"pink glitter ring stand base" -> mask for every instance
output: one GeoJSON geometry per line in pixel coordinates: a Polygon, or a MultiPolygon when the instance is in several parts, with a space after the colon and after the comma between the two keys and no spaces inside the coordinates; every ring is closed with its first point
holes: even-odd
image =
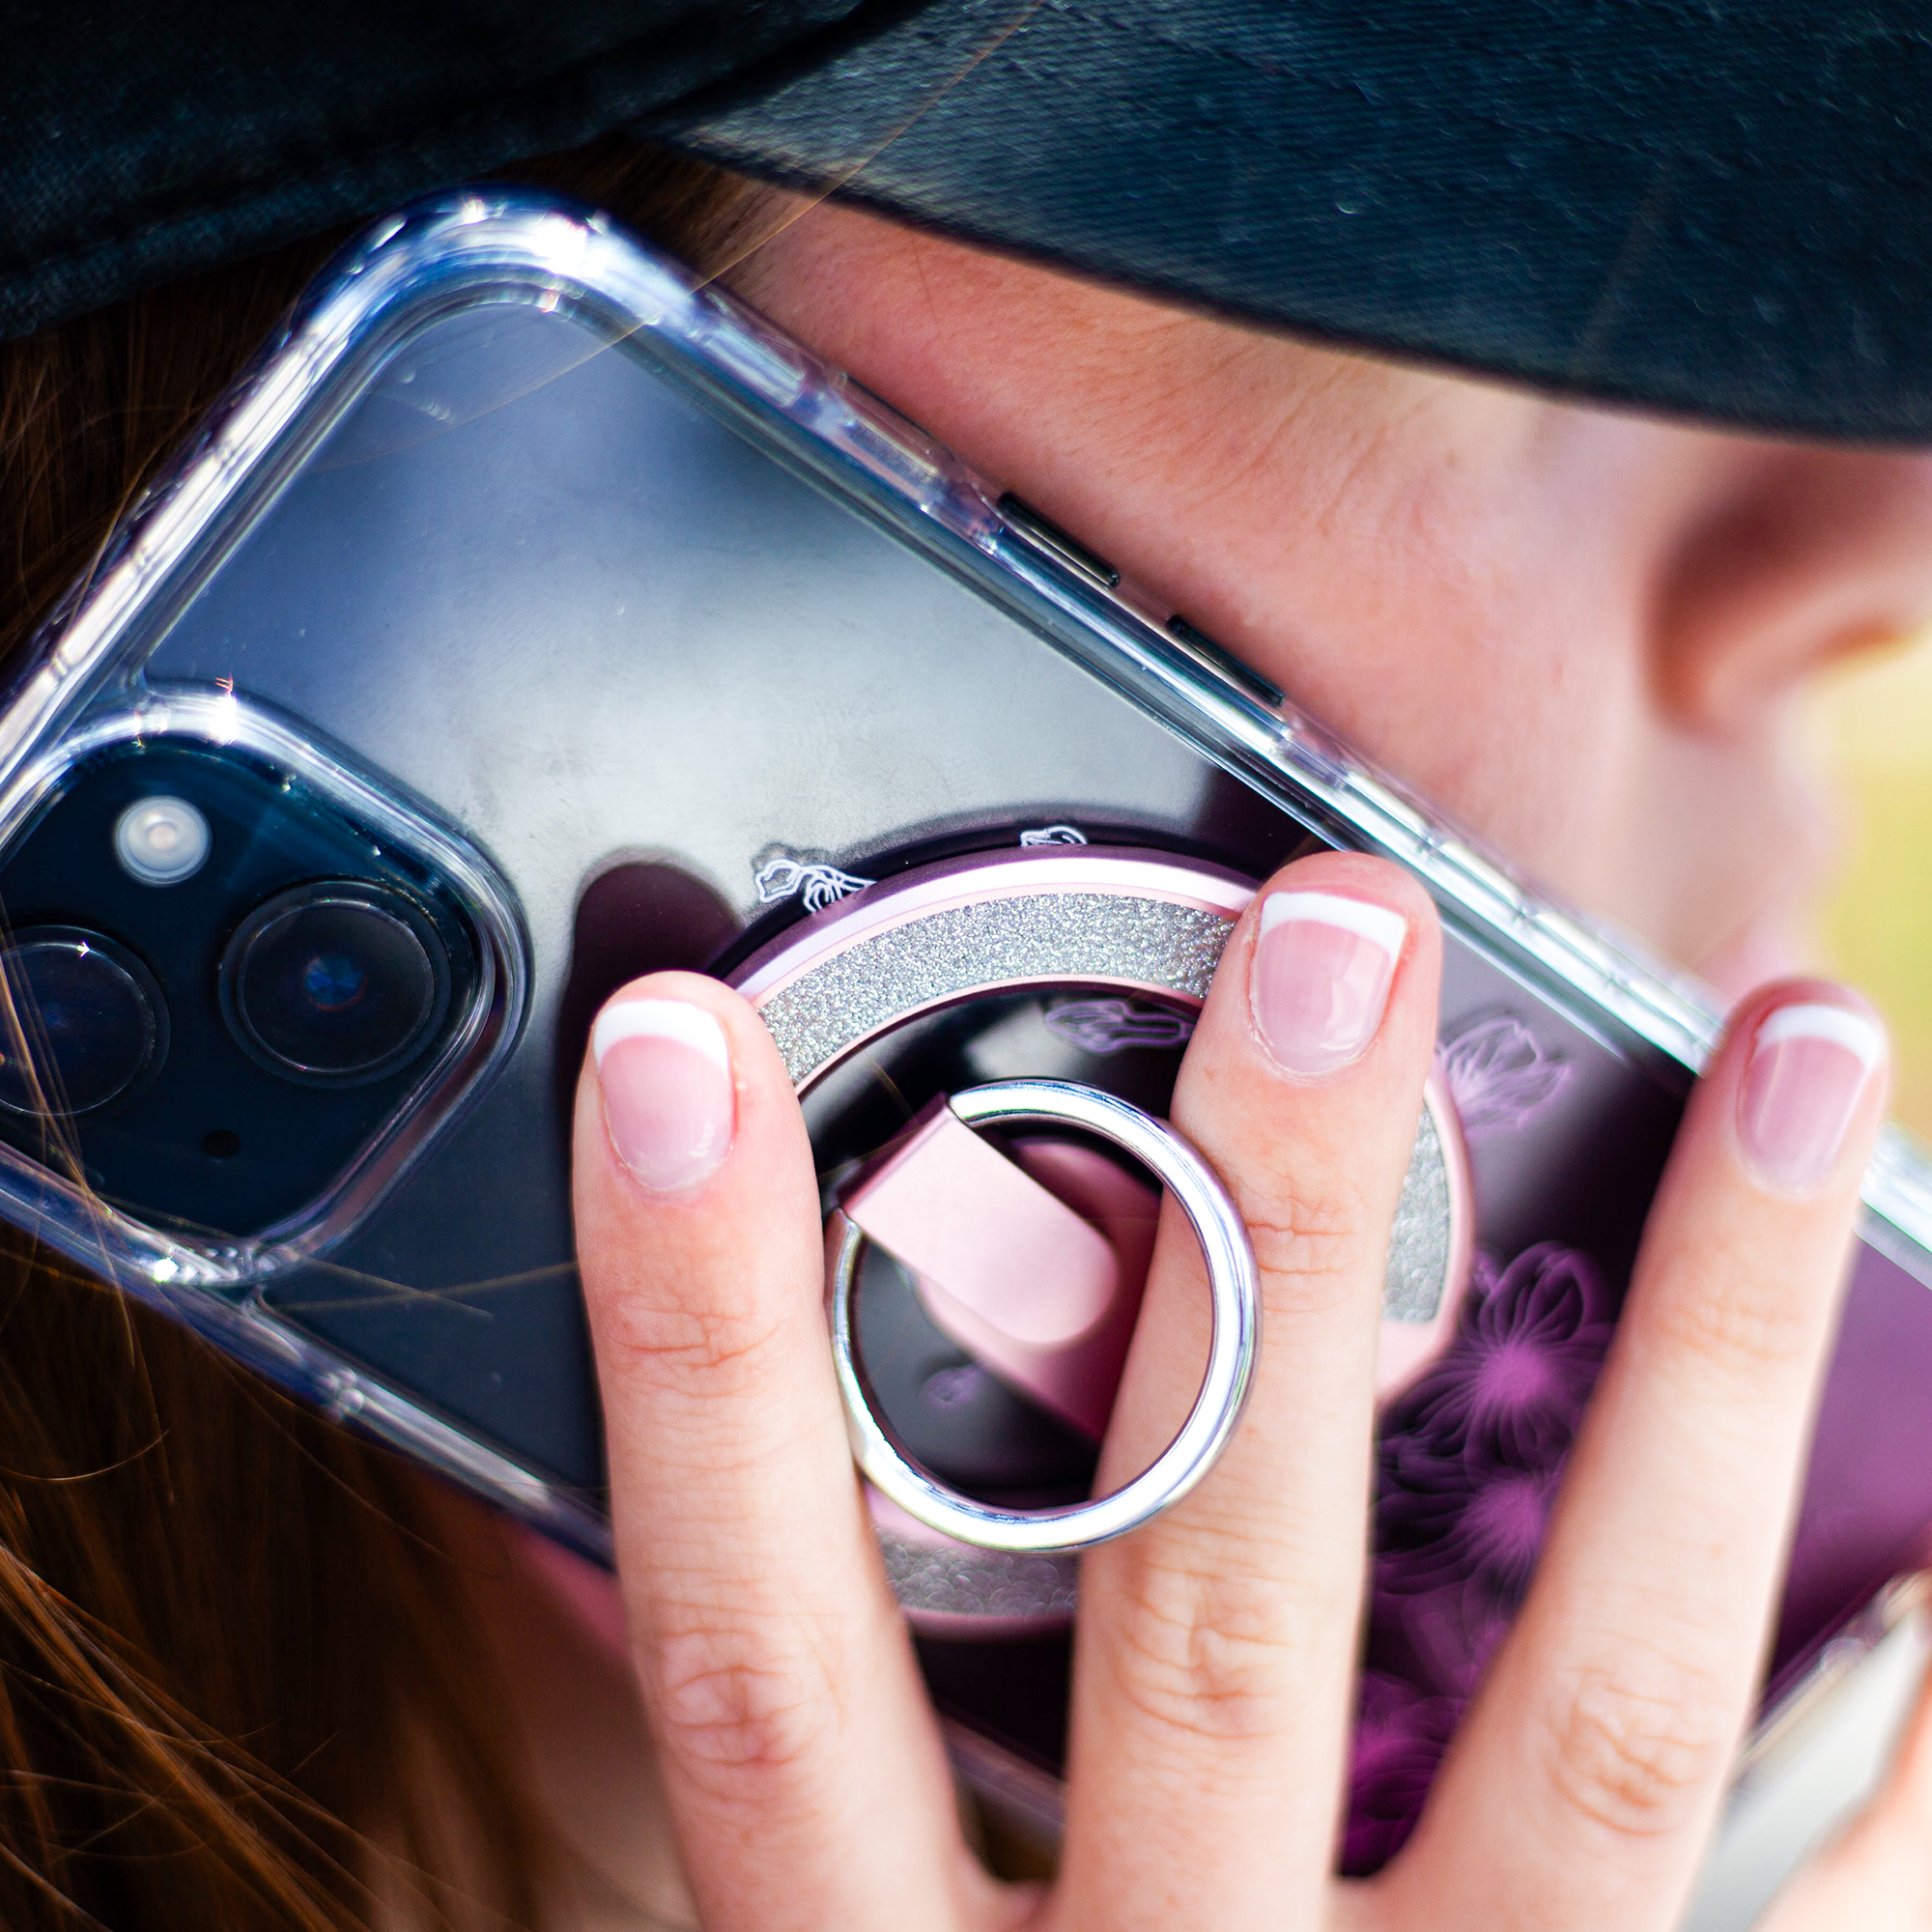
{"type": "MultiPolygon", "coordinates": [[[[979,1001],[1061,992],[1043,1016],[1055,1052],[1082,1054],[1081,1076],[1105,1085],[1110,1071],[1184,1043],[1228,939],[1256,888],[1251,880],[1201,860],[1147,848],[1060,844],[978,853],[907,870],[836,901],[787,928],[730,976],[771,1029],[803,1098],[858,1057],[916,1023],[979,1001]]],[[[1432,1072],[1390,1250],[1377,1378],[1378,1400],[1399,1393],[1437,1358],[1455,1332],[1469,1279],[1473,1228],[1464,1141],[1444,1080],[1432,1072]]],[[[1037,1135],[1009,1151],[1037,1185],[1108,1238],[1119,1269],[1113,1309],[1120,1350],[1082,1337],[1094,1361],[1055,1363],[1052,1349],[991,1347],[943,1293],[921,1292],[926,1313],[989,1373],[1089,1434],[1105,1415],[1151,1249],[1146,1223],[1122,1197],[1108,1214],[1075,1170],[1104,1162],[1074,1143],[1037,1135]]],[[[1064,1620],[1072,1602],[1069,1557],[1017,1557],[957,1546],[951,1570],[930,1529],[909,1540],[901,1511],[874,1509],[896,1589],[917,1623],[951,1634],[1064,1620]],[[994,1575],[1003,1563],[1026,1565],[1025,1577],[994,1575]]],[[[1114,1167],[1111,1191],[1151,1192],[1114,1167]]],[[[1067,1069],[1003,1064],[1001,1071],[1047,1074],[1067,1069]]],[[[930,1095],[910,1094],[905,1104],[916,1110],[930,1095]]]]}

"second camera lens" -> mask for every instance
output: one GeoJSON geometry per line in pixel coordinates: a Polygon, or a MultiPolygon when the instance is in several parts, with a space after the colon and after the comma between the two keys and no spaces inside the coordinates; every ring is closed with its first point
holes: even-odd
{"type": "Polygon", "coordinates": [[[447,1006],[448,967],[440,942],[425,917],[398,895],[360,882],[326,882],[280,895],[256,910],[236,933],[222,961],[223,1006],[239,1040],[257,1060],[289,1077],[330,1084],[358,1084],[393,1071],[422,1049],[447,1006]]]}
{"type": "Polygon", "coordinates": [[[82,1115],[120,1097],[159,1065],[167,1045],[166,1008],[151,974],[130,952],[99,935],[76,928],[42,927],[21,932],[0,956],[19,1030],[0,1026],[0,1107],[16,1114],[82,1115]]]}

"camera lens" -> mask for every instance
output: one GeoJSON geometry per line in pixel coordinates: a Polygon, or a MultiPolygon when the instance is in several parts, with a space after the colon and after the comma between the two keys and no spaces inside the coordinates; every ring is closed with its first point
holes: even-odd
{"type": "Polygon", "coordinates": [[[166,1009],[158,988],[141,961],[113,942],[78,928],[40,927],[21,932],[0,957],[18,1028],[0,1025],[0,1107],[18,1114],[85,1114],[121,1096],[159,1065],[167,1046],[166,1009]]]}
{"type": "Polygon", "coordinates": [[[245,921],[230,942],[221,965],[223,1009],[240,1043],[259,1062],[284,1076],[314,1083],[357,1084],[391,1072],[418,1052],[441,1018],[448,1000],[448,965],[442,947],[428,920],[401,895],[363,882],[336,881],[299,887],[266,902],[245,921]]]}

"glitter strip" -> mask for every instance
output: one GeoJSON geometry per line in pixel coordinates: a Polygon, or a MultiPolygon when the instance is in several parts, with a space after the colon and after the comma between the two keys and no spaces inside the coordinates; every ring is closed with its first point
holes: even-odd
{"type": "Polygon", "coordinates": [[[889,1578],[898,1603],[916,1613],[1038,1625],[1070,1620],[1078,1601],[1078,1558],[1071,1555],[1017,1556],[957,1545],[932,1546],[916,1543],[882,1527],[878,1536],[889,1578]]]}
{"type": "Polygon", "coordinates": [[[802,1087],[855,1045],[916,1012],[980,992],[1043,980],[1129,985],[1203,1001],[1235,921],[1223,915],[1165,900],[1103,894],[1029,894],[945,908],[853,944],[774,992],[759,1008],[795,1083],[802,1087]]]}

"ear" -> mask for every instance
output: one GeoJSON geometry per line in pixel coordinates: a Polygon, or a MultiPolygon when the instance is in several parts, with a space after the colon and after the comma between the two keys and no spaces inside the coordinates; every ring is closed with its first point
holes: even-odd
{"type": "Polygon", "coordinates": [[[1740,443],[1736,477],[1685,537],[1661,573],[1652,632],[1658,691],[1666,709],[1690,729],[1728,730],[1780,698],[1825,661],[1908,636],[1932,611],[1932,458],[1916,453],[1857,451],[1740,443]]]}

